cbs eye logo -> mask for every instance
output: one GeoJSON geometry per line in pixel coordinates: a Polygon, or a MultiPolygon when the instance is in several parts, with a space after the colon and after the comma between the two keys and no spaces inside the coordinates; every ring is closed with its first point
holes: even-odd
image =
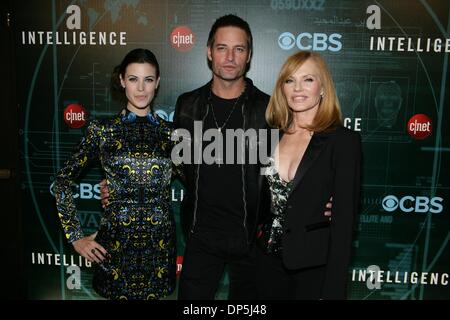
{"type": "Polygon", "coordinates": [[[388,212],[391,212],[397,209],[398,207],[398,199],[394,196],[387,196],[383,199],[382,203],[383,209],[388,212]]]}
{"type": "Polygon", "coordinates": [[[296,39],[294,35],[292,33],[288,32],[284,32],[279,36],[278,41],[279,46],[284,50],[288,50],[292,49],[295,45],[296,43],[296,39]]]}

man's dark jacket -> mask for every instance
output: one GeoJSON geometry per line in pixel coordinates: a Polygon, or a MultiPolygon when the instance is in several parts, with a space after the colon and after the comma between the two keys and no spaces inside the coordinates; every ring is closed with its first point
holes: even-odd
{"type": "MultiPolygon", "coordinates": [[[[193,91],[182,94],[177,100],[174,118],[174,123],[175,129],[185,129],[189,131],[191,137],[194,137],[194,121],[204,121],[210,111],[209,101],[211,86],[211,82],[193,91]]],[[[250,244],[254,238],[257,221],[257,216],[262,178],[259,164],[248,164],[247,161],[242,166],[242,179],[244,187],[243,197],[244,209],[244,215],[243,224],[247,233],[247,240],[250,244]]],[[[265,119],[265,113],[270,97],[255,87],[250,79],[246,78],[246,88],[243,94],[243,102],[238,109],[242,112],[243,118],[243,130],[251,129],[255,129],[258,134],[259,140],[259,129],[268,129],[265,119]]],[[[185,236],[188,236],[195,231],[195,225],[197,217],[198,183],[198,177],[200,164],[195,164],[191,156],[191,163],[183,165],[186,192],[181,207],[181,220],[185,236]]],[[[254,148],[255,144],[246,139],[245,146],[246,155],[250,148],[254,148]]],[[[191,143],[191,155],[193,154],[194,143],[191,143]]],[[[226,192],[222,193],[226,196],[226,192]]]]}

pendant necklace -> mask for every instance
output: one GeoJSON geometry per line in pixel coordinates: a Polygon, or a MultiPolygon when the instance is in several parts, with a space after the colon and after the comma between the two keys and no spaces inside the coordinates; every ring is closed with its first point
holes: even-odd
{"type": "Polygon", "coordinates": [[[209,100],[211,107],[213,118],[215,125],[219,133],[222,133],[222,129],[225,127],[234,111],[242,95],[245,90],[245,87],[244,89],[240,96],[236,98],[236,100],[233,106],[226,119],[220,127],[219,125],[216,116],[215,117],[214,107],[212,103],[212,90],[210,90],[209,95],[209,100]]]}

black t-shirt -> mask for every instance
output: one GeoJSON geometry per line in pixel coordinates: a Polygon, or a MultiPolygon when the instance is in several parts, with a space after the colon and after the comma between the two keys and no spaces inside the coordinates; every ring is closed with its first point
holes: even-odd
{"type": "MultiPolygon", "coordinates": [[[[222,233],[241,235],[244,231],[244,207],[242,173],[242,165],[237,163],[237,138],[234,138],[235,142],[233,145],[234,153],[234,159],[233,164],[225,163],[227,158],[227,148],[226,129],[243,129],[242,98],[232,99],[223,99],[212,94],[211,101],[208,114],[204,121],[203,126],[204,131],[211,128],[218,129],[214,120],[213,111],[219,127],[222,127],[223,145],[222,164],[205,164],[204,159],[200,165],[198,195],[198,205],[196,227],[197,231],[207,230],[222,233]],[[226,121],[235,103],[236,105],[227,122],[226,121]]],[[[213,141],[203,141],[203,151],[213,141]]]]}

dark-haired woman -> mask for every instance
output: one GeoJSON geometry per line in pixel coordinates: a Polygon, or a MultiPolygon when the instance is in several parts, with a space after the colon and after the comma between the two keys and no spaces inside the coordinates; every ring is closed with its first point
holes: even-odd
{"type": "Polygon", "coordinates": [[[151,111],[151,104],[160,81],[159,66],[153,53],[145,49],[135,49],[128,53],[113,74],[113,82],[127,98],[126,112],[111,118],[92,121],[76,151],[57,175],[55,185],[57,209],[66,237],[78,253],[94,263],[93,289],[106,299],[159,299],[172,293],[175,286],[176,260],[175,243],[175,227],[174,220],[170,213],[170,190],[172,171],[170,135],[172,131],[171,125],[158,117],[151,111]],[[77,213],[71,188],[74,181],[93,159],[99,159],[109,188],[109,205],[105,207],[98,231],[91,235],[83,234],[77,213]]]}

